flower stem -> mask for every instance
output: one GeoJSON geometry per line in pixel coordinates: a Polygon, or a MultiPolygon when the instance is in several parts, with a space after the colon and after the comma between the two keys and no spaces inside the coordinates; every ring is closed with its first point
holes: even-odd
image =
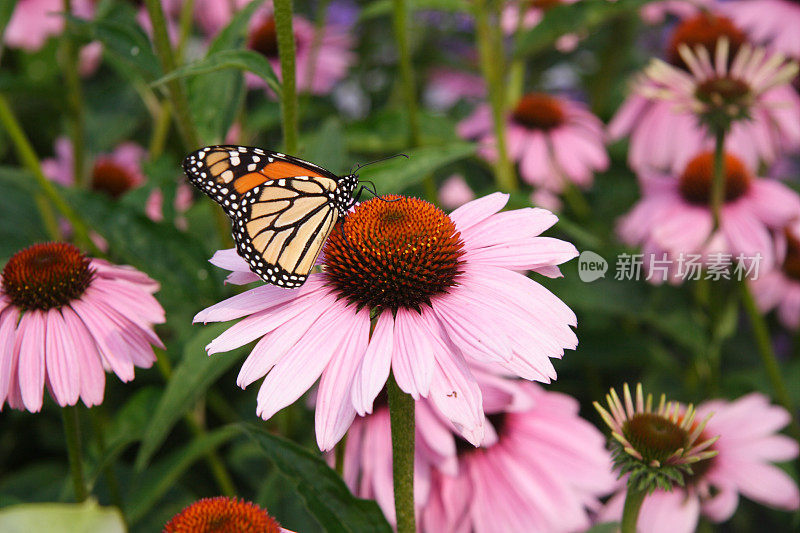
{"type": "Polygon", "coordinates": [[[414,533],[416,529],[413,486],[414,478],[415,414],[415,403],[412,397],[401,390],[397,384],[392,373],[388,381],[388,398],[390,414],[392,449],[394,496],[397,521],[397,533],[414,533]]]}
{"type": "Polygon", "coordinates": [[[497,10],[490,8],[489,4],[490,0],[475,0],[474,4],[476,23],[476,32],[482,72],[487,84],[488,94],[492,112],[496,143],[495,178],[499,189],[506,191],[513,191],[517,189],[517,183],[513,168],[508,157],[505,124],[506,119],[505,84],[503,78],[504,66],[502,44],[502,40],[499,34],[500,30],[497,10]]]}
{"type": "MultiPolygon", "coordinates": [[[[173,106],[176,124],[187,148],[194,149],[201,144],[189,109],[188,100],[181,80],[176,79],[166,83],[173,106]]],[[[176,68],[176,61],[168,36],[165,18],[160,0],[145,0],[147,10],[153,29],[153,39],[164,75],[168,74],[176,68]]]]}
{"type": "MultiPolygon", "coordinates": [[[[68,220],[72,226],[76,242],[96,254],[103,254],[93,243],[88,235],[88,229],[85,223],[65,200],[60,195],[53,183],[44,176],[40,163],[31,145],[4,96],[0,93],[0,122],[6,130],[22,164],[32,173],[47,202],[36,202],[42,212],[42,218],[46,226],[52,226],[53,214],[49,211],[53,205],[58,212],[68,220]]],[[[55,237],[61,237],[59,232],[55,237]]]]}
{"type": "Polygon", "coordinates": [[[287,153],[296,153],[298,148],[298,101],[296,87],[295,40],[292,21],[292,0],[274,0],[274,14],[281,71],[282,91],[281,97],[282,123],[282,128],[284,140],[284,148],[287,153]]]}
{"type": "Polygon", "coordinates": [[[419,146],[421,141],[414,75],[408,38],[408,7],[405,0],[393,0],[393,27],[395,40],[398,48],[401,80],[403,88],[403,94],[407,109],[409,128],[409,146],[414,147],[419,146]]]}
{"type": "Polygon", "coordinates": [[[79,422],[78,406],[66,406],[62,408],[62,416],[65,434],[71,474],[73,482],[73,486],[76,502],[83,502],[88,496],[87,490],[83,474],[83,469],[81,449],[81,440],[79,422]]]}
{"type": "MultiPolygon", "coordinates": [[[[412,57],[408,34],[409,5],[406,0],[393,0],[393,31],[398,50],[403,97],[405,101],[408,119],[409,134],[408,141],[410,147],[414,148],[420,146],[422,142],[421,128],[420,127],[416,84],[414,74],[412,57]]],[[[428,174],[423,181],[425,196],[431,201],[436,201],[437,191],[433,174],[428,174]]]]}
{"type": "MultiPolygon", "coordinates": [[[[224,495],[232,497],[237,494],[233,480],[226,468],[224,463],[215,450],[210,450],[205,454],[205,458],[207,465],[210,469],[219,489],[224,495]]],[[[200,438],[206,434],[206,429],[202,421],[203,417],[201,408],[205,408],[201,401],[196,409],[192,412],[185,414],[183,418],[195,438],[200,438]]],[[[156,366],[165,381],[169,381],[172,374],[172,367],[164,351],[156,349],[156,366]]]]}
{"type": "Polygon", "coordinates": [[[621,533],[636,533],[636,526],[640,510],[643,502],[646,495],[646,491],[636,489],[629,485],[628,487],[623,512],[621,527],[621,533]]]}
{"type": "Polygon", "coordinates": [[[719,127],[715,133],[715,144],[713,168],[713,176],[711,192],[711,205],[715,231],[720,227],[721,219],[720,221],[721,209],[724,201],[725,189],[725,156],[724,152],[725,130],[719,127]]]}
{"type": "MultiPolygon", "coordinates": [[[[104,430],[104,422],[101,411],[103,406],[101,405],[89,410],[96,442],[100,455],[104,456],[106,452],[106,444],[104,430]]],[[[110,496],[111,502],[120,509],[124,508],[120,491],[119,484],[113,469],[113,465],[109,464],[103,468],[103,473],[105,477],[110,496]]]]}
{"type": "MultiPolygon", "coordinates": [[[[79,56],[70,32],[64,31],[61,42],[62,64],[65,80],[71,127],[71,138],[73,154],[73,172],[75,183],[82,187],[88,185],[88,176],[84,171],[85,154],[84,145],[84,125],[83,100],[79,72],[79,56]]],[[[68,16],[72,16],[72,0],[63,0],[63,11],[68,16]]]]}
{"type": "Polygon", "coordinates": [[[797,420],[795,410],[791,400],[776,356],[773,349],[766,321],[758,309],[747,282],[743,280],[741,284],[743,305],[751,323],[759,354],[777,400],[791,414],[791,420],[789,428],[794,438],[800,441],[800,427],[797,420]]]}

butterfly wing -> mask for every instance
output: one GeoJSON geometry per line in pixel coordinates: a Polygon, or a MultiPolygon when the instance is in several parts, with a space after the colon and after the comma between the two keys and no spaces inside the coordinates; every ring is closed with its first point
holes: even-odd
{"type": "Polygon", "coordinates": [[[223,207],[233,221],[233,234],[239,254],[247,261],[252,271],[266,282],[285,287],[297,287],[303,284],[321,251],[323,244],[340,217],[335,202],[338,183],[337,176],[313,164],[282,154],[256,148],[233,146],[214,146],[204,148],[189,155],[184,161],[184,170],[192,182],[223,207]]]}

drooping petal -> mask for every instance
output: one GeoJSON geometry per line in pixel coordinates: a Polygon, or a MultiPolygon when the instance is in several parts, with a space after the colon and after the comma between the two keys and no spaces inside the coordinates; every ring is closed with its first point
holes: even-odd
{"type": "Polygon", "coordinates": [[[391,311],[384,311],[377,319],[369,344],[359,367],[356,372],[355,378],[352,389],[352,404],[360,416],[371,413],[374,400],[386,383],[390,372],[394,342],[394,321],[391,311]]]}

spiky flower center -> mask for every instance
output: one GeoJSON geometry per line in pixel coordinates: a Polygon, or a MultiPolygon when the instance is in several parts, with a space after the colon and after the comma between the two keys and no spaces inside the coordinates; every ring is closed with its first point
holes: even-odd
{"type": "MultiPolygon", "coordinates": [[[[687,202],[698,205],[708,205],[710,201],[714,170],[714,156],[712,152],[705,152],[690,160],[679,180],[679,190],[682,196],[687,202]]],[[[752,178],[745,166],[739,158],[731,154],[725,154],[725,169],[724,197],[726,202],[732,202],[746,193],[749,188],[752,178]]]]}
{"type": "Polygon", "coordinates": [[[558,127],[564,123],[565,115],[562,103],[557,99],[545,93],[528,93],[522,97],[512,112],[512,119],[519,124],[530,129],[534,129],[548,131],[558,127]]]}
{"type": "Polygon", "coordinates": [[[692,51],[698,46],[704,47],[709,53],[713,57],[717,41],[721,38],[726,37],[730,44],[730,57],[734,57],[739,48],[747,41],[746,34],[733,23],[731,19],[708,12],[702,12],[695,16],[688,18],[676,27],[672,35],[667,48],[667,60],[674,65],[683,68],[688,69],[679,51],[680,44],[686,44],[692,51]]]}
{"type": "Polygon", "coordinates": [[[633,449],[640,453],[645,462],[655,462],[662,463],[672,456],[676,451],[686,447],[689,441],[689,434],[676,423],[663,416],[653,413],[637,413],[627,420],[622,427],[623,434],[630,443],[633,449]]]}
{"type": "Polygon", "coordinates": [[[269,58],[274,59],[278,58],[278,48],[276,27],[274,17],[271,16],[266,18],[259,24],[252,29],[249,35],[247,46],[252,50],[256,51],[269,58]]]}
{"type": "Polygon", "coordinates": [[[431,204],[420,199],[389,195],[371,199],[359,205],[333,230],[324,250],[327,277],[331,286],[343,297],[360,307],[396,310],[401,307],[420,310],[423,305],[430,305],[430,299],[456,285],[463,251],[463,243],[453,221],[443,212],[431,204]]]}
{"type": "Polygon", "coordinates": [[[76,247],[67,243],[41,243],[22,250],[13,255],[4,268],[2,274],[2,288],[14,305],[25,310],[58,308],[80,297],[91,283],[94,271],[90,267],[90,260],[76,247]]]}
{"type": "Polygon", "coordinates": [[[91,178],[91,186],[93,190],[103,192],[116,199],[129,190],[136,184],[136,178],[131,171],[113,160],[114,159],[104,157],[97,160],[93,166],[91,178]]]}
{"type": "Polygon", "coordinates": [[[164,533],[279,533],[281,529],[278,523],[264,510],[255,504],[234,498],[220,496],[212,498],[204,498],[192,504],[171,519],[164,529],[164,533]]]}

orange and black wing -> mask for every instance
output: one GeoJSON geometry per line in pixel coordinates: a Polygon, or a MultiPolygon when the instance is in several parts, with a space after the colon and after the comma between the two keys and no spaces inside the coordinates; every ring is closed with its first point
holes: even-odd
{"type": "Polygon", "coordinates": [[[252,271],[266,282],[285,287],[297,287],[303,284],[315,263],[325,241],[340,216],[335,203],[338,181],[335,175],[315,165],[286,155],[257,148],[234,146],[212,146],[193,152],[184,161],[184,169],[192,183],[221,205],[233,221],[233,234],[239,254],[247,261],[252,271]]]}

